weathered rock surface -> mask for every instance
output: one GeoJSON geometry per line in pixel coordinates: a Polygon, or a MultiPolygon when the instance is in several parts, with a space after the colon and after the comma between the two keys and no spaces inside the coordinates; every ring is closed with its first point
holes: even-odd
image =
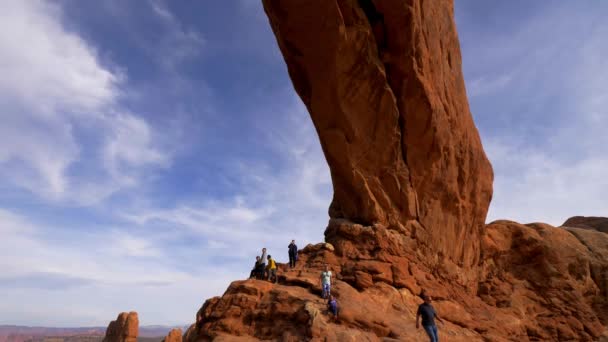
{"type": "Polygon", "coordinates": [[[107,328],[105,336],[103,340],[105,342],[135,342],[137,341],[139,325],[138,315],[137,312],[123,312],[118,315],[116,320],[110,322],[107,328]]]}
{"type": "Polygon", "coordinates": [[[564,222],[563,227],[570,227],[596,230],[604,233],[608,233],[608,218],[604,217],[592,217],[576,216],[570,218],[564,222]]]}
{"type": "Polygon", "coordinates": [[[426,340],[425,333],[414,326],[421,290],[435,298],[434,306],[447,323],[439,328],[442,341],[591,341],[599,339],[608,323],[607,295],[608,273],[608,234],[577,228],[558,228],[543,224],[523,225],[505,220],[483,225],[492,194],[493,175],[468,108],[461,68],[460,54],[451,0],[262,0],[296,90],[310,113],[331,171],[334,192],[324,243],[304,247],[295,270],[280,266],[278,285],[256,280],[234,281],[223,296],[207,300],[196,315],[196,322],[184,333],[184,341],[403,341],[426,340]],[[328,264],[337,278],[333,290],[341,308],[339,320],[330,319],[320,295],[321,291],[318,277],[324,264],[328,264]]]}
{"type": "Polygon", "coordinates": [[[334,198],[330,208],[330,218],[342,218],[366,226],[380,224],[390,229],[398,229],[415,237],[418,244],[433,247],[425,253],[432,256],[439,254],[463,268],[475,267],[479,260],[481,235],[492,193],[493,172],[482,147],[478,133],[469,110],[461,68],[461,56],[454,22],[452,1],[390,0],[301,0],[287,1],[263,0],[264,6],[296,90],[307,107],[317,131],[332,175],[334,198]]]}
{"type": "Polygon", "coordinates": [[[552,227],[546,224],[535,224],[523,225],[508,221],[498,221],[487,226],[487,231],[483,245],[484,257],[482,283],[480,281],[478,295],[486,303],[516,320],[522,329],[521,334],[531,340],[552,341],[575,340],[589,341],[597,339],[608,322],[606,295],[606,283],[608,275],[608,236],[602,233],[574,228],[565,229],[552,227]]]}
{"type": "MultiPolygon", "coordinates": [[[[608,234],[574,228],[566,230],[543,224],[522,225],[508,220],[489,224],[482,245],[484,260],[479,266],[478,295],[456,284],[438,267],[429,268],[415,264],[404,258],[358,260],[340,254],[340,248],[326,243],[308,246],[300,252],[300,262],[294,270],[280,265],[279,285],[257,280],[235,281],[223,296],[209,299],[197,313],[197,321],[186,333],[184,341],[253,341],[262,340],[285,341],[405,341],[424,340],[424,333],[414,327],[416,307],[422,302],[417,295],[423,290],[435,298],[434,307],[447,323],[440,326],[440,337],[453,341],[595,341],[601,336],[608,319],[608,234]],[[320,294],[319,273],[326,262],[337,277],[333,290],[341,306],[339,321],[330,319],[320,294]]],[[[351,240],[363,245],[369,236],[362,230],[354,232],[351,240]]]]}
{"type": "MultiPolygon", "coordinates": [[[[422,340],[425,335],[423,331],[415,329],[415,313],[417,303],[422,302],[408,288],[394,287],[392,279],[377,277],[382,270],[387,271],[387,262],[371,262],[362,266],[360,273],[368,277],[370,281],[355,287],[356,279],[341,276],[342,264],[325,243],[308,247],[301,252],[299,264],[293,271],[281,264],[279,285],[257,280],[247,280],[234,282],[222,297],[215,297],[206,302],[197,315],[197,323],[191,326],[186,334],[185,341],[256,341],[260,340],[287,341],[395,341],[422,340]],[[332,270],[340,275],[332,290],[340,303],[340,317],[336,322],[328,316],[325,301],[320,298],[321,290],[318,276],[325,262],[333,260],[332,270]]],[[[446,323],[441,332],[449,335],[453,341],[482,341],[481,336],[477,332],[463,328],[455,323],[446,323]]],[[[459,305],[455,309],[464,312],[459,305]]],[[[437,305],[443,305],[441,300],[437,305]]]]}
{"type": "Polygon", "coordinates": [[[178,328],[174,328],[176,329],[172,329],[168,334],[163,340],[163,342],[182,342],[182,330],[178,328]]]}

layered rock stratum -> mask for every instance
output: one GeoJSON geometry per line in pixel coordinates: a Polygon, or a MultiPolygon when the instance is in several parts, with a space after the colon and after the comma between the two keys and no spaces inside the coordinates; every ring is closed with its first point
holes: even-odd
{"type": "Polygon", "coordinates": [[[123,312],[118,315],[116,320],[110,322],[107,328],[105,336],[102,342],[137,342],[139,327],[139,323],[138,314],[135,312],[123,312]]]}
{"type": "Polygon", "coordinates": [[[208,299],[196,314],[196,322],[184,333],[183,341],[414,341],[426,339],[423,331],[415,328],[415,314],[422,290],[433,297],[436,309],[447,323],[439,327],[442,341],[592,341],[600,338],[608,322],[608,235],[590,229],[499,221],[484,225],[492,193],[493,174],[469,110],[461,68],[461,59],[451,0],[263,0],[263,4],[295,89],[310,113],[331,172],[334,191],[324,243],[304,247],[296,269],[280,266],[279,285],[253,279],[233,282],[223,296],[208,299]],[[326,263],[337,277],[333,289],[341,309],[339,320],[330,319],[320,295],[318,275],[326,263]]]}

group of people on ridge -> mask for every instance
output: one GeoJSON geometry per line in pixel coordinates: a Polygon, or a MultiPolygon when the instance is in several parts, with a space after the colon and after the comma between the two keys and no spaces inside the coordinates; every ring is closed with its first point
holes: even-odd
{"type": "MultiPolygon", "coordinates": [[[[263,247],[261,256],[256,256],[256,261],[252,270],[250,274],[250,279],[253,278],[262,280],[266,280],[274,282],[278,282],[277,271],[277,265],[275,261],[271,255],[267,254],[267,249],[263,247]]],[[[291,268],[295,267],[297,259],[297,252],[298,250],[294,240],[292,240],[288,247],[289,253],[289,260],[291,268]]]]}
{"type": "Polygon", "coordinates": [[[261,256],[256,256],[256,261],[250,275],[250,278],[260,279],[277,282],[277,278],[276,274],[277,266],[275,261],[271,255],[267,255],[267,249],[263,247],[261,256]]]}
{"type": "MultiPolygon", "coordinates": [[[[254,278],[260,280],[267,280],[273,282],[278,282],[277,271],[277,264],[271,255],[267,254],[267,249],[263,248],[260,256],[256,256],[256,260],[253,268],[250,274],[250,279],[254,278]]],[[[326,264],[319,278],[322,291],[322,298],[328,300],[327,304],[329,313],[331,313],[336,320],[338,316],[338,304],[336,298],[332,295],[331,295],[332,273],[329,269],[329,266],[326,264]]],[[[298,259],[298,248],[293,239],[288,247],[289,264],[290,268],[294,268],[298,259]]]]}
{"type": "MultiPolygon", "coordinates": [[[[419,305],[416,317],[416,328],[420,328],[420,318],[422,318],[422,326],[429,337],[431,342],[439,342],[437,327],[434,320],[436,319],[443,324],[443,321],[437,314],[431,303],[432,298],[423,291],[420,295],[424,302],[419,305]]],[[[278,282],[277,273],[277,265],[271,255],[267,255],[267,249],[263,247],[261,256],[256,256],[256,262],[250,276],[252,278],[271,281],[278,282]]],[[[323,299],[327,299],[327,305],[328,311],[336,321],[338,317],[339,308],[337,300],[331,293],[331,288],[333,279],[333,275],[327,264],[325,264],[319,278],[323,299]]],[[[292,240],[288,247],[289,263],[290,268],[294,268],[298,259],[298,250],[294,240],[292,240]]]]}

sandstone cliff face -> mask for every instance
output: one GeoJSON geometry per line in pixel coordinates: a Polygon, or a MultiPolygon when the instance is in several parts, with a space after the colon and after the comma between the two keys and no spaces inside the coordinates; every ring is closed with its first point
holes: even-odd
{"type": "Polygon", "coordinates": [[[138,315],[137,312],[123,312],[118,315],[117,320],[111,321],[107,328],[105,336],[103,340],[105,342],[136,342],[137,340],[139,325],[138,315]]]}
{"type": "Polygon", "coordinates": [[[423,252],[431,256],[438,254],[462,267],[471,268],[479,261],[481,235],[492,192],[493,175],[469,111],[461,68],[460,50],[453,17],[453,6],[450,0],[425,1],[407,0],[267,1],[264,5],[296,90],[309,110],[331,171],[335,197],[330,208],[330,218],[342,218],[366,226],[377,224],[413,236],[420,245],[433,247],[423,252]]]}
{"type": "Polygon", "coordinates": [[[608,273],[608,236],[602,233],[574,228],[563,229],[544,224],[535,224],[523,225],[508,221],[499,221],[488,225],[483,245],[484,259],[482,270],[484,279],[479,285],[479,297],[487,304],[512,318],[510,323],[503,326],[513,328],[512,332],[530,340],[554,341],[573,340],[591,341],[599,337],[608,321],[606,296],[608,273]]]}
{"type": "Polygon", "coordinates": [[[209,298],[196,314],[196,321],[184,335],[184,341],[410,341],[426,339],[423,331],[414,328],[416,311],[422,289],[435,298],[434,306],[447,323],[440,327],[440,338],[453,341],[591,341],[599,338],[608,322],[608,234],[576,228],[558,228],[543,224],[523,225],[505,220],[483,225],[492,193],[492,172],[468,109],[461,69],[460,53],[453,17],[453,3],[449,0],[262,0],[295,88],[310,112],[331,171],[335,194],[329,210],[331,218],[325,234],[326,243],[308,246],[300,252],[300,260],[295,270],[280,266],[278,285],[256,280],[234,281],[222,297],[209,298]],[[331,319],[320,296],[319,273],[326,263],[338,277],[333,288],[342,311],[337,321],[331,319]]]}
{"type": "MultiPolygon", "coordinates": [[[[280,285],[256,280],[237,281],[232,284],[223,296],[208,300],[197,314],[197,323],[191,326],[185,336],[185,341],[257,341],[261,340],[284,341],[404,341],[424,340],[425,332],[415,328],[415,307],[421,300],[400,282],[405,282],[411,287],[416,285],[416,280],[410,275],[407,265],[394,265],[405,267],[405,274],[392,278],[390,264],[385,262],[350,263],[337,257],[329,244],[323,243],[314,246],[310,245],[301,251],[299,265],[292,270],[280,265],[280,285]],[[325,301],[320,298],[321,290],[318,277],[325,262],[330,263],[333,272],[353,275],[357,280],[357,286],[353,285],[342,276],[335,282],[333,292],[339,298],[340,316],[337,322],[328,315],[325,301]]],[[[442,327],[442,333],[449,334],[452,341],[482,341],[478,332],[458,326],[459,320],[454,321],[458,323],[448,323],[442,327]]],[[[462,306],[445,302],[452,307],[463,312],[462,306]]],[[[425,273],[416,269],[417,275],[426,279],[425,273]]],[[[438,297],[448,296],[437,292],[438,297]]],[[[454,316],[458,316],[459,312],[454,312],[454,316]]],[[[435,306],[445,305],[440,302],[435,306]]]]}

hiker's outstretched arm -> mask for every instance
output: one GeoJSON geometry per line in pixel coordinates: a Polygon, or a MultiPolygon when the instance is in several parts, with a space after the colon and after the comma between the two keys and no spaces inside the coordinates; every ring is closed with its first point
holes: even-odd
{"type": "Polygon", "coordinates": [[[435,318],[437,318],[437,320],[443,324],[444,324],[444,322],[435,312],[435,318]]]}

